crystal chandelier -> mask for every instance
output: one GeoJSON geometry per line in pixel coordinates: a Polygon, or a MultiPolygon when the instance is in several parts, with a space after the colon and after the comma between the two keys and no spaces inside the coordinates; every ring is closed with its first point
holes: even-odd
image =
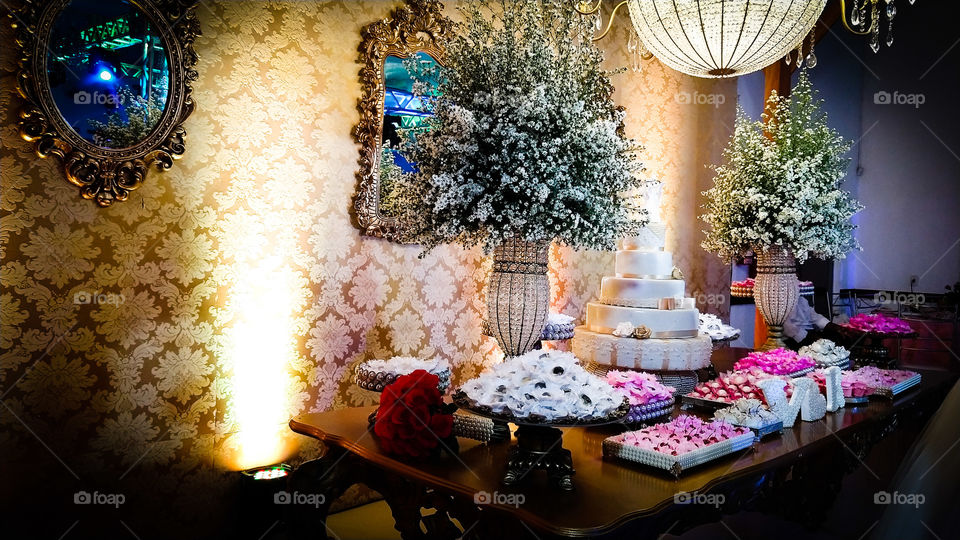
{"type": "MultiPolygon", "coordinates": [[[[826,0],[627,0],[627,4],[634,27],[645,48],[666,65],[678,71],[700,77],[714,78],[735,76],[756,71],[776,61],[802,42],[823,11],[826,0]]],[[[603,0],[598,0],[595,5],[580,3],[577,10],[586,14],[599,12],[603,0]]]]}
{"type": "MultiPolygon", "coordinates": [[[[796,50],[796,65],[816,66],[816,58],[813,52],[814,37],[812,30],[825,6],[827,0],[623,0],[612,9],[607,26],[593,39],[601,39],[608,33],[618,9],[627,5],[638,39],[631,35],[628,50],[634,56],[632,68],[639,71],[641,57],[646,58],[652,55],[671,68],[698,77],[713,78],[737,76],[761,69],[784,57],[790,64],[792,51],[796,50]],[[804,41],[809,32],[810,44],[804,56],[804,41]]],[[[889,22],[886,39],[887,45],[892,44],[892,22],[896,13],[895,0],[851,0],[852,8],[848,17],[846,1],[840,0],[840,15],[844,26],[856,35],[870,35],[870,46],[876,52],[879,48],[880,18],[885,15],[889,22]]],[[[602,28],[600,17],[603,0],[578,0],[575,5],[580,14],[596,16],[598,32],[602,28]]]]}
{"type": "MultiPolygon", "coordinates": [[[[852,0],[852,8],[848,17],[846,4],[845,0],[840,0],[841,8],[841,16],[843,24],[848,30],[858,35],[870,35],[869,45],[875,54],[880,48],[880,37],[881,17],[885,16],[888,22],[885,42],[887,46],[891,46],[893,42],[893,21],[897,13],[895,0],[859,0],[852,0]]],[[[909,0],[910,5],[914,4],[915,0],[909,0]]]]}

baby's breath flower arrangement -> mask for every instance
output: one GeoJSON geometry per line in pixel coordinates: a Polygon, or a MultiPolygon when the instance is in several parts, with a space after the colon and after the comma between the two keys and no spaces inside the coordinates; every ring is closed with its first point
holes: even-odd
{"type": "Polygon", "coordinates": [[[728,260],[751,251],[762,253],[777,245],[792,252],[801,263],[811,255],[822,259],[841,258],[859,245],[853,234],[855,227],[850,218],[863,207],[839,186],[850,160],[844,156],[851,144],[828,126],[826,116],[805,72],[801,72],[798,83],[788,98],[771,95],[763,121],[753,122],[739,109],[733,137],[723,154],[724,164],[716,168],[715,186],[704,193],[708,199],[702,219],[710,226],[702,246],[728,260]]]}
{"type": "Polygon", "coordinates": [[[445,67],[413,67],[415,80],[440,80],[436,93],[417,83],[415,91],[428,96],[433,116],[416,129],[405,131],[402,152],[419,170],[395,179],[403,201],[401,218],[411,233],[411,239],[429,249],[441,243],[459,243],[467,246],[482,245],[487,253],[510,238],[537,243],[555,241],[577,248],[613,249],[618,238],[636,228],[635,211],[628,207],[628,192],[640,185],[641,168],[636,159],[637,145],[623,134],[624,112],[614,104],[608,73],[601,67],[602,53],[590,40],[594,30],[589,20],[578,15],[567,0],[522,0],[507,2],[469,2],[461,6],[464,19],[448,46],[445,67]]]}

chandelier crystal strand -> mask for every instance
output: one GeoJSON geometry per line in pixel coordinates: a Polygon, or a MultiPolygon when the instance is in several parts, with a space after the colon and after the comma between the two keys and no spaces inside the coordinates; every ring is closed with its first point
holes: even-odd
{"type": "Polygon", "coordinates": [[[627,46],[628,55],[630,59],[631,69],[634,73],[639,73],[641,69],[637,41],[638,39],[635,33],[630,33],[627,46]]]}
{"type": "Polygon", "coordinates": [[[896,15],[896,8],[894,4],[894,0],[886,0],[886,14],[888,21],[888,29],[886,39],[886,44],[888,47],[892,46],[894,37],[893,36],[893,21],[896,15]]]}
{"type": "Polygon", "coordinates": [[[775,62],[794,49],[797,43],[803,41],[823,10],[827,0],[629,0],[627,4],[632,21],[643,44],[662,62],[673,69],[695,76],[711,78],[737,76],[761,69],[775,62]]]}
{"type": "Polygon", "coordinates": [[[815,55],[814,50],[816,39],[816,35],[815,28],[810,32],[810,39],[809,52],[806,58],[806,65],[810,68],[815,68],[818,62],[817,58],[815,55]]]}
{"type": "Polygon", "coordinates": [[[869,43],[871,50],[875,53],[879,52],[880,44],[880,40],[879,36],[880,30],[878,5],[875,1],[872,5],[870,21],[871,20],[870,38],[869,43]]]}

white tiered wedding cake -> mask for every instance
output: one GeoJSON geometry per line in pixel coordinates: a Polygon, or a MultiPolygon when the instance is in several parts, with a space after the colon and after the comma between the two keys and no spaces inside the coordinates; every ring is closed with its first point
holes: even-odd
{"type": "MultiPolygon", "coordinates": [[[[673,265],[672,253],[665,251],[665,226],[655,220],[642,229],[638,235],[624,239],[616,256],[616,275],[602,278],[600,296],[597,301],[588,303],[585,324],[575,330],[572,346],[574,354],[584,362],[603,366],[660,371],[691,371],[708,366],[712,345],[711,337],[698,333],[699,315],[694,299],[685,297],[685,283],[679,271],[673,265]],[[634,337],[626,334],[638,327],[645,327],[634,337]]],[[[657,191],[652,189],[645,200],[651,215],[658,215],[659,199],[657,191]]]]}

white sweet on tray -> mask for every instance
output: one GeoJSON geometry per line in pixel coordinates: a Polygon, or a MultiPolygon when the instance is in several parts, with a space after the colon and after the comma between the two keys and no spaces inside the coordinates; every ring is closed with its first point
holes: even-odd
{"type": "Polygon", "coordinates": [[[442,358],[436,357],[432,359],[422,359],[415,357],[395,356],[387,360],[375,359],[366,361],[363,365],[366,369],[373,371],[399,375],[405,375],[421,369],[434,374],[439,374],[445,372],[449,372],[451,368],[449,362],[442,358]]]}
{"type": "Polygon", "coordinates": [[[850,351],[828,339],[820,339],[809,345],[801,347],[799,351],[799,356],[811,358],[816,362],[818,366],[831,366],[841,364],[848,360],[850,356],[850,351]]]}
{"type": "Polygon", "coordinates": [[[773,423],[780,421],[779,417],[771,411],[758,399],[751,399],[743,398],[735,401],[731,406],[715,411],[714,415],[714,419],[724,421],[735,425],[758,429],[762,428],[773,423]]]}
{"type": "Polygon", "coordinates": [[[576,320],[574,317],[564,314],[554,312],[550,312],[548,316],[546,324],[559,326],[560,325],[567,325],[572,323],[576,320]]]}
{"type": "Polygon", "coordinates": [[[724,324],[720,318],[715,315],[706,313],[700,313],[699,318],[699,329],[700,333],[709,335],[714,341],[732,338],[740,334],[740,330],[732,326],[724,324]]]}
{"type": "Polygon", "coordinates": [[[463,385],[461,389],[475,405],[489,408],[493,413],[511,415],[517,418],[537,417],[550,421],[563,418],[575,418],[581,420],[601,419],[610,415],[622,404],[623,398],[605,381],[582,368],[573,354],[554,350],[530,352],[496,365],[463,385]]]}

